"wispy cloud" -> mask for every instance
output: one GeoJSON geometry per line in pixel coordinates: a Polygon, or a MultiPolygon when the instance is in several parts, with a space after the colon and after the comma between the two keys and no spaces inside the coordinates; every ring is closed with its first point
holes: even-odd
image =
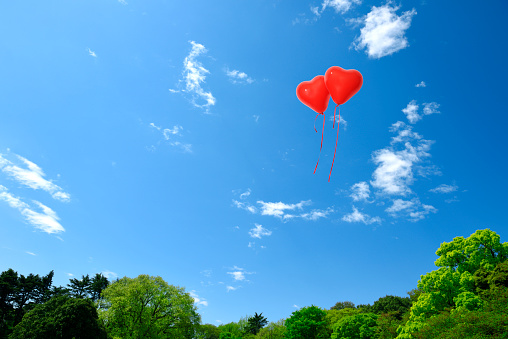
{"type": "Polygon", "coordinates": [[[246,210],[253,214],[256,213],[257,209],[253,206],[245,202],[241,202],[237,200],[233,199],[232,201],[234,206],[238,208],[246,210]]]}
{"type": "Polygon", "coordinates": [[[343,216],[342,220],[351,223],[356,223],[360,222],[365,224],[367,225],[375,223],[381,223],[381,218],[379,217],[371,217],[367,214],[360,212],[354,205],[353,208],[353,212],[350,213],[343,216]]]}
{"type": "MultiPolygon", "coordinates": [[[[183,131],[183,127],[179,125],[176,125],[171,128],[163,128],[154,124],[155,123],[150,123],[149,126],[159,131],[160,131],[164,139],[169,145],[179,149],[185,153],[192,153],[192,144],[179,141],[173,139],[182,137],[181,131],[183,131]]],[[[150,150],[155,150],[155,146],[153,144],[150,150]]]]}
{"type": "Polygon", "coordinates": [[[304,206],[308,205],[312,202],[309,200],[305,201],[302,201],[298,203],[294,204],[288,204],[281,202],[271,202],[257,201],[257,203],[261,205],[261,215],[267,215],[272,216],[284,219],[295,217],[294,215],[288,214],[284,211],[302,210],[304,206]]]}
{"type": "Polygon", "coordinates": [[[414,198],[410,201],[406,200],[398,199],[393,200],[393,205],[384,211],[391,214],[393,217],[406,216],[410,221],[415,222],[424,219],[427,214],[432,213],[436,213],[437,209],[432,206],[421,203],[418,198],[414,198]]]}
{"type": "Polygon", "coordinates": [[[237,70],[230,70],[226,67],[225,72],[230,81],[235,84],[251,84],[255,81],[245,73],[237,70]]]}
{"type": "Polygon", "coordinates": [[[40,211],[37,211],[31,206],[9,192],[6,187],[0,185],[0,199],[7,203],[11,207],[18,210],[28,223],[40,230],[49,234],[64,232],[65,230],[59,222],[59,218],[55,212],[50,208],[39,202],[34,200],[33,202],[40,211]]]}
{"type": "MultiPolygon", "coordinates": [[[[362,0],[324,0],[322,4],[321,10],[321,14],[325,9],[330,8],[334,9],[336,13],[340,13],[343,14],[345,13],[351,9],[353,5],[356,5],[361,4],[362,0]]],[[[313,12],[315,13],[313,14],[319,15],[320,13],[317,8],[314,8],[313,12]]]]}
{"type": "Polygon", "coordinates": [[[423,81],[421,81],[421,82],[415,85],[415,87],[419,88],[423,88],[426,87],[426,83],[423,81]]]}
{"type": "Polygon", "coordinates": [[[300,217],[304,219],[309,220],[315,221],[321,218],[325,218],[330,214],[334,212],[333,208],[329,208],[325,210],[316,209],[312,210],[309,212],[300,214],[300,217]]]}
{"type": "Polygon", "coordinates": [[[194,299],[194,304],[196,304],[198,306],[202,306],[207,307],[208,305],[208,303],[206,299],[198,296],[195,290],[193,290],[189,292],[190,296],[194,299]]]}
{"type": "Polygon", "coordinates": [[[442,185],[440,185],[433,189],[429,190],[430,192],[439,193],[449,193],[454,192],[458,190],[458,186],[454,185],[440,184],[442,185]]]}
{"type": "Polygon", "coordinates": [[[403,13],[399,16],[395,13],[400,9],[389,0],[386,4],[379,7],[373,6],[368,14],[363,18],[358,19],[359,22],[363,22],[364,26],[361,30],[361,34],[355,41],[355,46],[357,50],[366,49],[367,55],[371,58],[378,59],[385,56],[390,55],[408,46],[408,42],[405,33],[411,24],[412,17],[417,14],[415,9],[403,13]]]}
{"type": "Polygon", "coordinates": [[[423,114],[425,115],[429,115],[439,113],[441,112],[438,110],[440,105],[435,102],[430,102],[432,103],[424,103],[423,114]]]}
{"type": "Polygon", "coordinates": [[[264,236],[270,236],[272,233],[273,232],[265,228],[261,225],[259,224],[255,224],[255,227],[253,228],[249,231],[249,235],[253,238],[257,238],[260,239],[264,236]]]}
{"type": "Polygon", "coordinates": [[[107,270],[105,270],[101,272],[102,275],[111,281],[112,280],[118,278],[118,274],[114,272],[107,270]]]}
{"type": "Polygon", "coordinates": [[[429,152],[432,141],[422,139],[418,134],[412,132],[410,127],[400,122],[398,122],[392,125],[391,131],[399,133],[392,140],[392,145],[388,147],[374,152],[372,158],[377,167],[372,175],[373,179],[370,183],[374,187],[381,190],[383,194],[394,195],[405,195],[411,192],[409,187],[413,182],[414,175],[413,168],[425,158],[430,156],[429,152]],[[404,145],[402,149],[398,150],[394,147],[398,144],[404,145]],[[417,145],[413,146],[410,141],[414,141],[417,145]]]}
{"type": "Polygon", "coordinates": [[[234,291],[237,289],[238,289],[238,287],[228,286],[230,285],[226,286],[226,288],[227,292],[234,291]]]}
{"type": "Polygon", "coordinates": [[[248,197],[249,195],[250,197],[251,191],[250,187],[249,189],[248,187],[247,191],[244,192],[239,195],[240,199],[244,199],[248,197]]]}
{"type": "Polygon", "coordinates": [[[251,272],[248,272],[246,271],[242,268],[235,266],[234,265],[231,272],[227,272],[227,274],[231,275],[234,281],[249,281],[246,279],[246,275],[250,275],[255,273],[251,272]]]}
{"type": "Polygon", "coordinates": [[[420,120],[422,118],[421,117],[418,113],[419,106],[417,105],[416,100],[412,100],[402,111],[406,116],[409,122],[413,124],[420,120]]]}
{"type": "Polygon", "coordinates": [[[128,3],[124,0],[118,0],[119,3],[123,5],[127,5],[128,3]]]}
{"type": "Polygon", "coordinates": [[[97,58],[97,57],[96,53],[89,48],[87,48],[87,50],[90,56],[95,57],[93,58],[97,58]]]}
{"type": "MultiPolygon", "coordinates": [[[[191,102],[195,107],[204,109],[207,114],[210,107],[215,106],[216,100],[210,91],[205,91],[201,85],[205,83],[206,77],[210,72],[196,59],[201,55],[205,54],[207,50],[204,45],[197,43],[193,41],[189,41],[192,47],[189,55],[184,60],[183,80],[185,84],[185,92],[189,93],[192,97],[191,102]]],[[[175,90],[169,90],[175,92],[179,92],[175,90]]]]}
{"type": "Polygon", "coordinates": [[[20,166],[17,165],[13,162],[7,159],[4,155],[0,154],[0,170],[10,178],[18,182],[24,186],[36,190],[42,190],[48,192],[55,199],[64,202],[70,202],[70,193],[64,192],[62,188],[50,181],[44,178],[45,174],[39,166],[25,158],[18,155],[16,157],[20,166]]]}
{"type": "Polygon", "coordinates": [[[36,254],[32,252],[28,251],[24,252],[30,255],[35,256],[36,256],[36,254]]]}
{"type": "Polygon", "coordinates": [[[362,181],[351,186],[351,188],[352,194],[350,195],[353,199],[355,201],[364,201],[368,199],[370,195],[370,191],[368,183],[364,181],[362,181]]]}

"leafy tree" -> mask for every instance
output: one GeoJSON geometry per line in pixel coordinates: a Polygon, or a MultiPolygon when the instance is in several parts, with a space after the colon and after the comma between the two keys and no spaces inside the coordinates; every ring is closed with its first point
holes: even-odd
{"type": "Polygon", "coordinates": [[[477,275],[476,281],[474,276],[478,270],[491,270],[508,257],[508,243],[500,243],[500,237],[494,232],[486,229],[477,231],[467,238],[457,237],[450,243],[443,242],[436,253],[439,257],[435,263],[439,269],[423,275],[418,283],[418,289],[421,293],[413,304],[408,322],[398,329],[398,339],[413,338],[413,334],[417,332],[425,326],[427,319],[447,309],[456,307],[456,301],[460,301],[464,307],[477,307],[479,303],[478,299],[473,298],[469,292],[474,294],[484,273],[477,275]]]}
{"type": "Polygon", "coordinates": [[[246,330],[246,333],[256,334],[261,330],[259,329],[263,328],[268,322],[265,316],[264,318],[260,312],[259,316],[256,311],[254,316],[248,318],[248,322],[246,330]]]}
{"type": "Polygon", "coordinates": [[[88,274],[80,279],[75,278],[70,280],[70,282],[67,286],[70,294],[75,297],[85,298],[89,298],[95,301],[99,299],[101,293],[109,284],[108,279],[100,273],[98,273],[91,279],[88,274]]]}
{"type": "Polygon", "coordinates": [[[109,333],[113,336],[132,338],[192,338],[199,324],[200,318],[196,311],[193,298],[182,288],[167,284],[162,278],[145,275],[140,275],[136,278],[125,277],[109,285],[102,293],[102,297],[99,301],[99,317],[104,323],[109,333]]]}
{"type": "Polygon", "coordinates": [[[35,305],[40,304],[48,300],[51,296],[51,288],[54,272],[52,271],[45,276],[30,274],[28,276],[20,275],[12,269],[8,269],[0,274],[0,337],[4,337],[11,331],[13,327],[21,321],[25,313],[32,309],[35,305]]]}
{"type": "Polygon", "coordinates": [[[343,318],[340,321],[333,325],[333,332],[331,336],[332,339],[370,339],[375,337],[377,322],[376,324],[377,315],[370,313],[361,313],[343,318]]]}
{"type": "Polygon", "coordinates": [[[392,311],[394,312],[383,313],[379,315],[377,319],[376,338],[379,339],[394,339],[397,335],[397,328],[402,325],[406,323],[409,317],[409,312],[406,312],[400,319],[400,313],[397,311],[392,311]]]}
{"type": "Polygon", "coordinates": [[[269,323],[266,327],[262,328],[258,333],[256,338],[263,339],[284,339],[286,330],[285,324],[285,320],[280,320],[277,322],[273,322],[269,323]]]}
{"type": "Polygon", "coordinates": [[[403,314],[409,311],[412,305],[411,301],[409,297],[402,297],[396,296],[389,295],[380,298],[376,301],[375,301],[371,309],[373,313],[380,314],[388,313],[392,312],[396,312],[398,319],[401,319],[403,314]]]}
{"type": "Polygon", "coordinates": [[[361,313],[361,309],[351,308],[345,308],[338,310],[334,309],[328,310],[326,312],[326,317],[327,324],[329,328],[329,333],[331,334],[333,330],[332,329],[334,324],[338,322],[343,318],[361,313]]]}
{"type": "Polygon", "coordinates": [[[216,326],[212,324],[202,324],[204,325],[199,325],[197,330],[196,335],[198,339],[219,339],[220,333],[220,329],[216,326]]]}
{"type": "Polygon", "coordinates": [[[343,302],[338,302],[333,306],[329,309],[332,310],[339,310],[347,308],[355,308],[355,304],[353,302],[349,301],[345,301],[343,302]]]}
{"type": "Polygon", "coordinates": [[[238,322],[233,322],[225,324],[221,324],[218,328],[219,328],[221,332],[219,333],[231,333],[233,339],[234,338],[241,338],[243,333],[244,333],[244,328],[247,326],[244,323],[243,318],[237,323],[238,322]]]}
{"type": "Polygon", "coordinates": [[[220,339],[235,339],[235,338],[231,332],[221,332],[219,338],[220,339]]]}
{"type": "Polygon", "coordinates": [[[59,296],[51,299],[45,303],[36,306],[24,316],[21,322],[14,327],[14,332],[8,337],[11,339],[22,339],[27,338],[36,339],[71,338],[107,338],[106,331],[100,326],[96,309],[90,300],[71,298],[67,296],[59,296]]]}
{"type": "Polygon", "coordinates": [[[307,339],[328,338],[329,336],[327,329],[326,312],[315,306],[309,306],[293,312],[290,318],[287,319],[285,323],[286,327],[286,339],[307,339]]]}
{"type": "Polygon", "coordinates": [[[72,296],[78,298],[84,298],[86,297],[88,293],[88,289],[91,282],[89,275],[87,274],[86,276],[82,276],[82,279],[72,278],[70,279],[70,283],[67,285],[72,296]]]}

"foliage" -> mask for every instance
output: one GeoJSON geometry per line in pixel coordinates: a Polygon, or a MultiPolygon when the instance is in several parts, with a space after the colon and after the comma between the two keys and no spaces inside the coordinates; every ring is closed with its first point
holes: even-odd
{"type": "Polygon", "coordinates": [[[15,326],[13,333],[8,337],[11,339],[20,339],[27,338],[38,339],[67,338],[107,338],[106,331],[100,326],[96,309],[91,301],[87,299],[77,299],[66,296],[59,296],[51,299],[45,303],[36,306],[24,316],[21,322],[15,326]]]}
{"type": "Polygon", "coordinates": [[[389,313],[393,313],[400,320],[405,313],[408,312],[412,305],[411,301],[409,297],[403,297],[388,295],[384,296],[386,297],[382,297],[375,301],[372,307],[372,313],[380,314],[389,313]]]}
{"type": "Polygon", "coordinates": [[[354,315],[361,313],[361,310],[354,308],[344,308],[339,310],[333,309],[325,311],[326,312],[326,316],[325,318],[330,329],[330,334],[332,328],[335,323],[339,322],[342,318],[354,315]]]}
{"type": "Polygon", "coordinates": [[[248,318],[248,322],[247,326],[245,330],[246,333],[257,334],[260,330],[260,329],[264,327],[268,322],[266,318],[262,316],[262,313],[258,315],[256,311],[254,316],[248,318]]]}
{"type": "Polygon", "coordinates": [[[374,338],[375,335],[377,315],[370,313],[362,313],[354,315],[345,317],[340,320],[340,321],[333,325],[333,332],[331,336],[332,339],[369,339],[374,338]]]}
{"type": "Polygon", "coordinates": [[[196,335],[197,339],[219,339],[220,334],[221,332],[219,328],[214,325],[210,324],[201,324],[203,325],[199,325],[196,331],[196,335]]]}
{"type": "Polygon", "coordinates": [[[182,288],[167,284],[162,278],[145,275],[141,275],[136,278],[122,278],[108,286],[102,293],[102,297],[99,301],[99,315],[111,335],[125,338],[192,338],[200,320],[195,308],[193,298],[182,288]]]}
{"type": "Polygon", "coordinates": [[[407,312],[400,317],[399,311],[393,311],[395,312],[384,313],[380,314],[377,319],[376,336],[377,339],[394,339],[397,335],[397,328],[402,325],[406,323],[409,317],[409,312],[407,312]]]}
{"type": "Polygon", "coordinates": [[[343,302],[338,302],[333,306],[329,309],[332,310],[339,310],[347,308],[355,308],[355,304],[353,302],[349,301],[345,301],[343,302]]]}
{"type": "Polygon", "coordinates": [[[286,327],[286,333],[285,335],[287,339],[299,339],[304,338],[308,339],[327,338],[329,337],[327,329],[326,312],[315,306],[309,306],[293,312],[290,318],[287,319],[285,323],[286,327]]]}
{"type": "Polygon", "coordinates": [[[260,330],[257,335],[256,338],[261,339],[284,339],[286,330],[285,324],[285,320],[280,320],[277,322],[272,322],[270,323],[265,327],[260,330]]]}
{"type": "Polygon", "coordinates": [[[83,298],[86,297],[91,299],[94,301],[98,300],[102,291],[110,284],[107,278],[101,274],[97,273],[93,278],[90,278],[88,274],[86,276],[82,276],[82,279],[78,280],[77,278],[70,279],[70,283],[68,285],[70,294],[75,297],[79,297],[83,298]]]}
{"type": "Polygon", "coordinates": [[[52,271],[45,276],[30,274],[28,276],[20,275],[12,269],[8,269],[0,274],[0,338],[5,338],[15,325],[21,321],[25,313],[32,309],[36,305],[40,304],[50,299],[51,295],[51,288],[54,272],[52,271]]]}

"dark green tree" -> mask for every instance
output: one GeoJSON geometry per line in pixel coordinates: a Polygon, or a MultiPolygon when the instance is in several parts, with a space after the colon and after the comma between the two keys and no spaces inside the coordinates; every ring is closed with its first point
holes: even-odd
{"type": "Polygon", "coordinates": [[[396,296],[389,295],[380,298],[376,301],[375,301],[372,307],[372,312],[377,314],[381,314],[393,312],[396,312],[398,320],[400,320],[404,314],[408,312],[412,305],[411,301],[409,297],[402,297],[396,296]]]}
{"type": "Polygon", "coordinates": [[[262,328],[268,323],[266,317],[263,317],[261,312],[259,315],[255,311],[255,315],[248,318],[248,323],[246,329],[246,333],[250,333],[256,335],[260,330],[262,328]]]}
{"type": "Polygon", "coordinates": [[[286,329],[285,335],[287,339],[314,339],[329,338],[328,328],[327,330],[326,312],[315,306],[309,306],[293,312],[290,318],[287,319],[285,323],[286,329]]]}
{"type": "Polygon", "coordinates": [[[26,339],[24,338],[37,339],[76,338],[96,338],[98,339],[107,338],[106,331],[100,326],[96,309],[90,300],[71,298],[67,296],[59,296],[51,299],[45,303],[36,306],[24,316],[21,322],[15,326],[13,332],[8,339],[26,339]]]}
{"type": "Polygon", "coordinates": [[[74,278],[70,279],[70,283],[67,285],[72,296],[78,298],[84,298],[88,296],[89,287],[91,283],[91,280],[88,274],[86,276],[82,276],[82,278],[80,279],[74,278]]]}
{"type": "Polygon", "coordinates": [[[203,325],[199,325],[196,331],[196,337],[199,339],[219,339],[220,333],[221,333],[220,329],[216,326],[212,324],[201,324],[203,325]]]}
{"type": "Polygon", "coordinates": [[[355,308],[355,304],[353,302],[349,301],[345,301],[343,302],[338,302],[333,306],[329,309],[332,310],[340,310],[346,308],[355,308]]]}

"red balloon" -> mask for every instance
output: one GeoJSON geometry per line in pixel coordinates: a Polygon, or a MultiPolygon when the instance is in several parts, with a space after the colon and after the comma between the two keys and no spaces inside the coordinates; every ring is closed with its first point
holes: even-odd
{"type": "Polygon", "coordinates": [[[359,91],[363,83],[363,78],[360,72],[354,69],[346,70],[337,66],[331,66],[326,72],[324,78],[325,85],[333,100],[337,105],[341,105],[348,101],[353,96],[359,91]]]}
{"type": "Polygon", "coordinates": [[[302,82],[297,86],[296,93],[297,96],[300,101],[318,113],[323,113],[327,108],[329,102],[330,94],[325,84],[324,75],[318,75],[310,81],[306,81],[302,82]]]}

